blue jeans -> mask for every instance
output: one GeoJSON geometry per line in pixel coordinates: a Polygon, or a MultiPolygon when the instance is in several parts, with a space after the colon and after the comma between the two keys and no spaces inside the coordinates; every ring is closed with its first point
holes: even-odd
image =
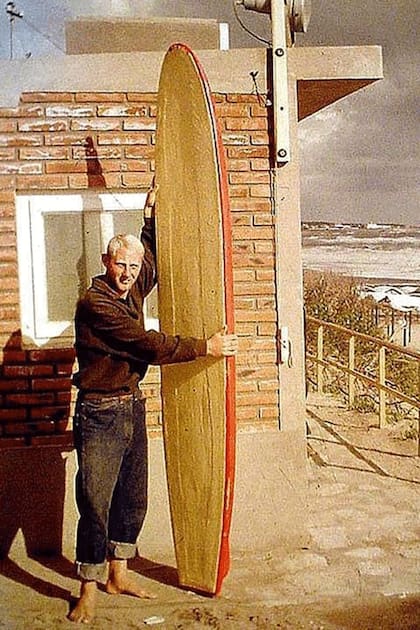
{"type": "Polygon", "coordinates": [[[76,478],[76,500],[80,516],[77,531],[76,559],[79,575],[82,579],[106,582],[107,558],[129,559],[135,556],[137,539],[144,521],[147,507],[147,436],[145,422],[145,403],[140,394],[112,397],[104,397],[92,400],[79,394],[76,405],[74,420],[74,439],[79,467],[76,478]]]}

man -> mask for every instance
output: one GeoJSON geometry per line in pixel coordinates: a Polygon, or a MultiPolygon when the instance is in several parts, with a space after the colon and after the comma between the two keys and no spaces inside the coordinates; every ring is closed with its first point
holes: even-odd
{"type": "Polygon", "coordinates": [[[97,583],[105,583],[107,592],[112,594],[125,593],[140,597],[153,597],[143,590],[127,567],[127,560],[136,555],[136,542],[145,517],[147,505],[147,439],[145,421],[145,403],[137,384],[144,378],[149,364],[164,364],[190,361],[206,355],[218,358],[235,354],[237,350],[237,337],[220,332],[207,339],[171,336],[161,332],[144,330],[143,301],[154,286],[156,277],[155,258],[154,209],[156,190],[153,186],[148,193],[144,211],[145,221],[140,240],[131,235],[118,235],[111,240],[102,258],[106,274],[94,278],[91,286],[78,304],[75,317],[76,349],[79,370],[75,377],[75,384],[79,389],[74,418],[74,436],[79,468],[76,479],[76,498],[80,516],[77,532],[76,558],[81,584],[80,600],[69,615],[70,620],[86,624],[94,618],[97,583]]]}

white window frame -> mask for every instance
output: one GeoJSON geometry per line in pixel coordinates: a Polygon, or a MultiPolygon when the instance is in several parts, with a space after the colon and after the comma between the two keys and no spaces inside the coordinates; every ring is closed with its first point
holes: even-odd
{"type": "MultiPolygon", "coordinates": [[[[60,213],[89,211],[99,215],[100,235],[100,245],[104,251],[109,240],[114,234],[114,213],[129,210],[137,210],[144,208],[146,192],[128,193],[93,192],[88,190],[79,193],[59,194],[24,194],[16,196],[17,249],[20,298],[20,311],[22,336],[25,346],[36,347],[44,346],[55,347],[68,347],[74,344],[74,326],[72,320],[51,320],[48,314],[47,269],[44,214],[56,211],[60,213]]],[[[100,252],[92,252],[96,260],[87,262],[87,266],[100,271],[100,252]]],[[[146,307],[145,318],[146,327],[158,329],[158,320],[148,316],[146,307]]],[[[141,224],[141,210],[139,214],[139,229],[141,224]]]]}

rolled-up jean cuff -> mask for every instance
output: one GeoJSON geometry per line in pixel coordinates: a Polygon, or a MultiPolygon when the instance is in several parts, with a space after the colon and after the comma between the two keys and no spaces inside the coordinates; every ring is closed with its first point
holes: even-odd
{"type": "Polygon", "coordinates": [[[130,559],[135,557],[137,548],[136,544],[124,542],[108,541],[108,552],[110,558],[119,559],[130,559]]]}
{"type": "Polygon", "coordinates": [[[108,575],[108,571],[107,562],[99,564],[89,564],[77,562],[76,564],[77,568],[77,573],[79,577],[83,580],[88,581],[95,581],[104,584],[107,582],[108,575]]]}

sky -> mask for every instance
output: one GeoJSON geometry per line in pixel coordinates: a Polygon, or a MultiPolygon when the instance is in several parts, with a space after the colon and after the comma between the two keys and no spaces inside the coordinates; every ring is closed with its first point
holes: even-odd
{"type": "MultiPolygon", "coordinates": [[[[420,224],[418,197],[419,183],[419,87],[420,47],[418,38],[420,13],[417,0],[312,0],[312,15],[307,34],[297,36],[297,46],[338,45],[381,45],[384,57],[384,79],[339,101],[301,122],[299,126],[301,165],[301,191],[302,221],[315,221],[420,224]]],[[[23,13],[23,19],[14,19],[11,49],[11,26],[6,10],[0,16],[0,58],[37,56],[64,55],[64,20],[80,16],[175,17],[194,17],[211,18],[230,23],[230,47],[256,47],[264,45],[247,34],[235,18],[233,0],[67,0],[15,0],[15,8],[23,13]]],[[[237,7],[238,14],[248,28],[262,37],[268,38],[270,30],[270,17],[237,7]]]]}

